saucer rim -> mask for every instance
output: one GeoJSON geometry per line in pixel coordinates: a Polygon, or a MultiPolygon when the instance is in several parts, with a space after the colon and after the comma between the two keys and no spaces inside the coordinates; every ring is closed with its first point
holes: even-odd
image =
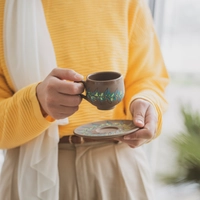
{"type": "Polygon", "coordinates": [[[122,119],[120,120],[121,119],[118,119],[114,120],[107,120],[97,121],[89,123],[79,126],[76,128],[75,128],[73,132],[75,136],[76,135],[84,138],[102,139],[103,138],[107,139],[111,138],[115,138],[119,137],[135,132],[141,128],[135,127],[134,128],[127,131],[116,134],[108,135],[87,135],[81,134],[77,132],[77,129],[80,129],[81,127],[88,126],[91,124],[95,123],[99,123],[100,125],[106,122],[124,121],[129,122],[134,122],[131,120],[122,119]]]}

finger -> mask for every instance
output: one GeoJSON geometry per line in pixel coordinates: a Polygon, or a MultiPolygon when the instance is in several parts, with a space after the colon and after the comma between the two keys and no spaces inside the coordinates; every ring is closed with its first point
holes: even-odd
{"type": "Polygon", "coordinates": [[[81,95],[68,95],[57,93],[57,94],[53,96],[51,95],[50,94],[46,100],[47,106],[50,108],[54,107],[65,106],[72,107],[77,106],[81,103],[82,99],[80,96],[81,95]]]}
{"type": "Polygon", "coordinates": [[[79,81],[83,80],[83,76],[82,75],[78,73],[73,70],[69,69],[55,68],[55,70],[54,68],[50,74],[53,76],[58,78],[62,80],[78,81],[79,81]]]}
{"type": "Polygon", "coordinates": [[[141,146],[149,141],[145,140],[141,140],[143,141],[139,140],[141,141],[135,142],[135,141],[129,144],[128,142],[128,144],[131,148],[135,148],[141,146]]]}
{"type": "Polygon", "coordinates": [[[55,77],[52,77],[51,80],[49,80],[46,86],[48,91],[49,91],[49,93],[53,95],[57,95],[57,93],[66,94],[75,95],[80,94],[84,91],[84,87],[82,83],[73,82],[64,80],[61,80],[55,77]]]}
{"type": "Polygon", "coordinates": [[[131,134],[126,135],[122,138],[125,140],[136,140],[147,139],[147,140],[151,139],[154,135],[154,131],[146,129],[147,128],[142,128],[144,129],[141,129],[131,134]]]}
{"type": "Polygon", "coordinates": [[[125,143],[131,147],[132,148],[138,147],[148,142],[150,140],[145,139],[133,140],[127,140],[119,139],[117,140],[125,143]]]}
{"type": "Polygon", "coordinates": [[[66,94],[75,95],[83,93],[84,89],[84,85],[82,83],[72,82],[66,81],[65,80],[61,81],[59,84],[58,82],[57,88],[58,92],[62,94],[66,94]]]}
{"type": "Polygon", "coordinates": [[[54,109],[51,110],[52,114],[49,114],[55,119],[62,119],[70,116],[76,112],[79,108],[78,106],[74,107],[65,107],[59,106],[61,107],[58,107],[54,109]]]}
{"type": "Polygon", "coordinates": [[[82,99],[80,95],[72,95],[74,96],[70,95],[72,96],[68,95],[62,95],[62,96],[59,103],[61,107],[62,106],[63,106],[67,107],[65,106],[72,107],[77,106],[81,103],[82,99]]]}
{"type": "MultiPolygon", "coordinates": [[[[77,96],[67,98],[64,102],[63,100],[63,105],[60,103],[62,102],[56,99],[50,100],[48,98],[48,101],[46,105],[48,112],[49,115],[56,119],[58,119],[70,116],[71,115],[78,110],[80,102],[82,101],[81,97],[77,95],[77,96]]],[[[62,99],[64,98],[59,98],[62,99]]],[[[62,96],[64,96],[63,94],[62,96]]]]}

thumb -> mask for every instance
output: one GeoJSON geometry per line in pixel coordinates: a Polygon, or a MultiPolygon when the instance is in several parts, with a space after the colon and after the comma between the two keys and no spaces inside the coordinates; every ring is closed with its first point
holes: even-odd
{"type": "Polygon", "coordinates": [[[140,116],[141,117],[137,116],[133,118],[133,121],[134,125],[141,128],[144,127],[144,118],[143,118],[140,116]]]}
{"type": "Polygon", "coordinates": [[[133,117],[133,121],[134,125],[141,128],[144,127],[145,122],[144,121],[144,117],[138,114],[137,114],[133,117]]]}
{"type": "Polygon", "coordinates": [[[131,105],[130,110],[132,114],[133,118],[133,121],[134,125],[141,128],[144,127],[145,123],[145,118],[147,109],[147,105],[146,101],[137,99],[138,100],[133,101],[131,105]]]}

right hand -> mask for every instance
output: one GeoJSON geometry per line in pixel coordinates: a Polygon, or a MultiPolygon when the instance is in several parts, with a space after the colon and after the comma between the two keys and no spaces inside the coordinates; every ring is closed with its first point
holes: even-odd
{"type": "Polygon", "coordinates": [[[74,82],[83,80],[83,76],[75,72],[74,70],[58,68],[54,68],[51,72],[42,82],[37,85],[36,92],[37,96],[41,109],[41,111],[44,117],[48,115],[55,119],[62,119],[67,117],[75,113],[78,109],[82,99],[80,95],[84,90],[84,85],[81,83],[74,82]]]}

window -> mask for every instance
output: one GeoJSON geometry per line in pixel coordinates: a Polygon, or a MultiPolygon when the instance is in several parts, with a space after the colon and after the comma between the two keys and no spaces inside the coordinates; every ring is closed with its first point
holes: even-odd
{"type": "Polygon", "coordinates": [[[159,36],[163,54],[167,67],[170,72],[195,72],[193,73],[200,72],[200,19],[199,15],[200,7],[200,0],[164,0],[160,1],[156,0],[149,0],[150,5],[155,7],[152,9],[155,22],[156,29],[159,36]]]}

